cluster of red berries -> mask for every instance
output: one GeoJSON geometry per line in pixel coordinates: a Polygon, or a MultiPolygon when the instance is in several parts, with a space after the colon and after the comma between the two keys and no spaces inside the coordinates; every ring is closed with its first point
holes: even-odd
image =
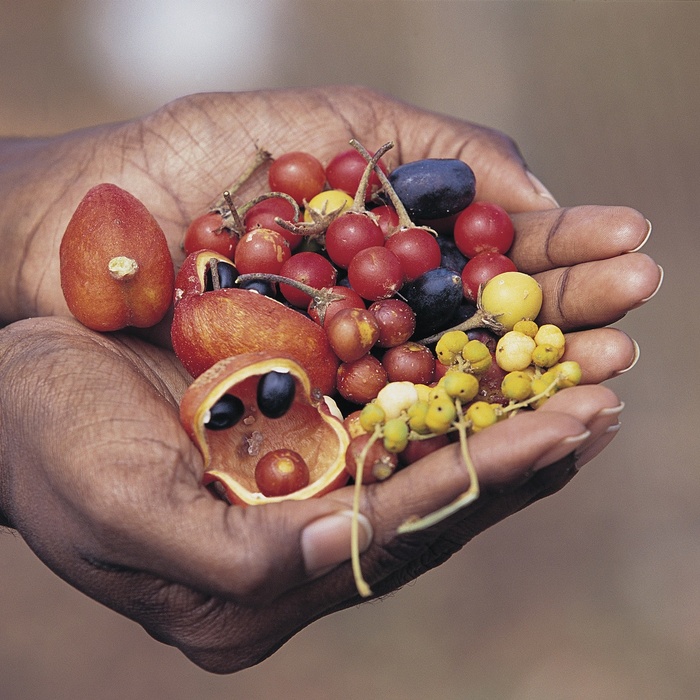
{"type": "Polygon", "coordinates": [[[475,313],[479,288],[498,273],[516,270],[507,254],[514,237],[513,224],[506,211],[494,203],[470,202],[461,211],[444,211],[444,216],[415,224],[393,187],[381,158],[392,146],[387,144],[371,155],[354,141],[353,147],[340,152],[325,165],[307,152],[289,152],[271,161],[267,170],[269,192],[236,209],[229,194],[210,211],[194,220],[186,232],[183,245],[187,254],[205,248],[229,257],[235,269],[231,282],[240,286],[267,283],[267,293],[311,317],[324,328],[334,352],[341,361],[336,388],[341,398],[361,406],[372,400],[388,382],[401,381],[428,384],[440,378],[441,366],[427,345],[416,342],[416,332],[427,326],[420,324],[422,316],[441,323],[429,326],[430,331],[447,329],[461,311],[463,319],[475,313]],[[444,265],[449,254],[450,268],[444,265]]]}

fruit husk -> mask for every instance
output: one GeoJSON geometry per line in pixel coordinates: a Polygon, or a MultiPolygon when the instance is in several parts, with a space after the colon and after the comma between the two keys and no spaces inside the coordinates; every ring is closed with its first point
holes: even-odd
{"type": "Polygon", "coordinates": [[[67,226],[60,245],[60,273],[62,290],[69,310],[84,325],[91,329],[104,332],[118,330],[129,326],[143,328],[153,326],[164,317],[172,302],[175,274],[166,238],[160,226],[142,202],[125,190],[111,183],[102,183],[90,189],[78,205],[67,226]],[[115,257],[135,261],[139,269],[119,279],[109,272],[109,264],[115,257]]]}
{"type": "Polygon", "coordinates": [[[215,492],[231,503],[253,505],[291,499],[300,500],[319,496],[347,483],[349,477],[345,469],[345,454],[350,438],[342,422],[330,413],[322,398],[313,397],[308,376],[302,367],[291,358],[270,353],[248,353],[222,360],[198,377],[185,392],[180,405],[180,418],[183,426],[202,455],[205,469],[202,483],[212,486],[215,492]],[[283,448],[293,449],[301,455],[309,468],[310,478],[306,487],[285,496],[264,496],[257,488],[254,475],[256,463],[266,452],[283,448]],[[289,410],[280,418],[267,418],[258,410],[255,402],[258,379],[271,371],[289,372],[294,378],[296,386],[295,398],[289,410]],[[244,402],[245,410],[243,418],[232,427],[221,431],[209,430],[204,426],[208,411],[224,393],[234,394],[244,402]]]}
{"type": "Polygon", "coordinates": [[[192,376],[196,377],[220,360],[232,356],[254,352],[267,352],[290,357],[299,363],[309,376],[312,389],[324,394],[333,394],[336,382],[336,372],[340,362],[331,348],[324,330],[309,318],[273,299],[249,290],[230,288],[204,291],[204,274],[210,259],[223,257],[208,251],[201,251],[190,256],[181,269],[175,282],[176,296],[171,335],[174,350],[183,365],[192,376]]]}

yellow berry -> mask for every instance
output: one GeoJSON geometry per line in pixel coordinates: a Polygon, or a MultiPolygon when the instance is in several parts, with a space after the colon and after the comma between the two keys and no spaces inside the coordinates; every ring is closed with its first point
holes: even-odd
{"type": "Polygon", "coordinates": [[[505,372],[523,370],[531,364],[532,358],[532,353],[536,346],[534,339],[518,331],[509,331],[498,340],[495,354],[497,363],[505,372]]]}
{"type": "Polygon", "coordinates": [[[441,434],[448,431],[456,417],[456,409],[453,401],[446,396],[443,398],[438,398],[434,400],[429,404],[425,419],[426,426],[430,432],[437,434],[441,434]]]}
{"type": "Polygon", "coordinates": [[[445,374],[443,384],[444,389],[448,396],[459,399],[463,403],[470,401],[475,397],[479,389],[479,381],[475,376],[469,373],[458,371],[450,371],[445,374]]]}
{"type": "Polygon", "coordinates": [[[484,401],[478,401],[471,404],[466,411],[466,419],[470,422],[472,431],[477,432],[497,422],[498,416],[494,405],[484,401]]]}
{"type": "Polygon", "coordinates": [[[468,341],[468,337],[466,333],[462,331],[448,331],[441,336],[436,345],[435,350],[436,355],[441,364],[447,366],[451,365],[454,360],[460,353],[465,345],[468,341]]]}
{"type": "Polygon", "coordinates": [[[420,400],[408,408],[407,413],[409,427],[416,432],[421,434],[430,432],[426,425],[426,416],[429,406],[428,402],[425,400],[420,400]]]}
{"type": "Polygon", "coordinates": [[[538,344],[532,352],[532,363],[539,367],[546,368],[551,367],[557,363],[561,355],[559,349],[549,344],[538,344]]]}
{"type": "Polygon", "coordinates": [[[415,388],[417,392],[418,400],[424,402],[428,402],[431,390],[431,387],[425,384],[414,384],[415,388]]]}
{"type": "Polygon", "coordinates": [[[393,453],[401,452],[408,444],[409,429],[406,421],[401,418],[393,418],[386,422],[383,428],[383,443],[386,450],[393,453]]]}
{"type": "Polygon", "coordinates": [[[491,366],[492,360],[491,354],[487,346],[481,341],[475,339],[467,342],[462,349],[461,354],[463,359],[468,362],[468,370],[477,374],[485,372],[491,366]]]}
{"type": "Polygon", "coordinates": [[[556,372],[559,380],[559,388],[565,388],[575,386],[580,383],[582,376],[581,368],[578,362],[574,361],[565,361],[559,363],[550,369],[549,372],[556,372]]]}
{"type": "Polygon", "coordinates": [[[520,332],[533,338],[535,338],[538,331],[538,327],[537,323],[531,320],[521,320],[514,325],[512,330],[520,332]]]}
{"type": "Polygon", "coordinates": [[[376,426],[384,422],[385,418],[385,412],[380,406],[373,402],[372,403],[366,404],[361,411],[359,419],[360,426],[367,432],[372,432],[376,426]]]}
{"type": "Polygon", "coordinates": [[[505,398],[514,401],[522,401],[528,398],[532,392],[532,378],[526,371],[511,371],[504,378],[501,385],[501,391],[505,398]]]}
{"type": "Polygon", "coordinates": [[[565,345],[565,337],[562,331],[555,324],[545,324],[540,326],[534,338],[537,345],[551,345],[559,350],[563,350],[565,345]]]}
{"type": "Polygon", "coordinates": [[[445,378],[445,374],[439,381],[437,385],[431,388],[428,397],[428,401],[431,403],[437,400],[442,399],[448,399],[449,401],[449,396],[446,391],[444,387],[445,378]]]}
{"type": "Polygon", "coordinates": [[[304,221],[309,222],[313,221],[311,210],[319,214],[328,214],[339,209],[346,210],[352,206],[353,202],[353,197],[340,190],[333,189],[323,191],[314,196],[307,204],[304,215],[304,221]]]}
{"type": "Polygon", "coordinates": [[[492,278],[483,288],[480,299],[482,310],[491,315],[507,330],[512,330],[516,322],[523,320],[534,320],[540,312],[543,300],[542,289],[534,278],[522,272],[514,271],[499,274],[492,278]]]}
{"type": "Polygon", "coordinates": [[[533,397],[540,397],[530,404],[535,408],[539,408],[546,400],[548,398],[556,392],[556,385],[552,385],[552,381],[547,381],[543,376],[532,380],[532,393],[533,397]]]}

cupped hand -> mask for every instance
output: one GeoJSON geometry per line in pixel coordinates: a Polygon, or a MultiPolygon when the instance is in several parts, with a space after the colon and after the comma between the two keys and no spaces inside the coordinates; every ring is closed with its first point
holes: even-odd
{"type": "MultiPolygon", "coordinates": [[[[35,315],[68,314],[59,286],[58,245],[70,217],[87,190],[101,182],[113,182],[140,198],[165,230],[175,262],[183,260],[180,245],[187,225],[238,179],[252,161],[258,147],[276,156],[296,149],[311,152],[325,163],[355,137],[369,149],[391,140],[397,144],[385,159],[392,165],[424,157],[461,157],[473,167],[478,179],[477,196],[502,203],[511,211],[530,211],[554,206],[551,196],[529,175],[515,144],[503,134],[470,123],[426,112],[366,89],[351,87],[326,88],[194,95],[174,101],[150,115],[120,124],[100,126],[46,139],[17,139],[0,142],[0,191],[5,207],[0,229],[5,254],[0,262],[0,320],[7,322],[35,315]]],[[[236,196],[237,205],[265,190],[263,168],[236,196]]]]}
{"type": "MultiPolygon", "coordinates": [[[[127,335],[97,335],[69,319],[47,318],[17,322],[0,331],[1,510],[39,557],[61,577],[88,595],[141,624],[152,636],[176,647],[203,668],[228,673],[259,662],[312,620],[359,601],[349,563],[352,489],[347,487],[317,499],[244,508],[225,505],[201,486],[202,461],[179,424],[177,404],[188,380],[170,353],[127,335]]],[[[480,531],[566,484],[579,466],[614,436],[622,406],[611,391],[600,386],[583,386],[557,393],[541,410],[516,416],[470,438],[470,448],[484,492],[475,504],[427,531],[397,537],[396,528],[410,516],[430,512],[465,490],[469,480],[457,449],[446,447],[379,484],[363,488],[360,527],[363,572],[377,596],[393,590],[442,562],[480,531]]]]}
{"type": "MultiPolygon", "coordinates": [[[[343,489],[320,499],[251,508],[228,507],[201,488],[202,460],[178,424],[177,403],[189,380],[171,353],[125,334],[95,335],[68,318],[58,278],[58,246],[67,221],[87,188],[108,180],[139,196],[163,226],[176,262],[183,258],[179,246],[186,224],[236,179],[259,146],[277,154],[303,148],[326,160],[355,137],[370,148],[394,139],[397,163],[427,156],[464,158],[476,170],[479,197],[502,203],[512,212],[517,234],[512,255],[519,268],[538,277],[546,300],[540,320],[556,323],[567,331],[567,358],[580,361],[585,385],[560,392],[537,411],[523,413],[470,438],[470,450],[484,491],[476,503],[428,531],[397,537],[396,528],[409,517],[425,515],[451,501],[468,487],[468,477],[456,447],[444,448],[380,484],[364,488],[360,510],[363,573],[377,596],[392,590],[443,561],[477,533],[563,485],[616,434],[621,403],[609,389],[595,385],[632,366],[637,345],[621,331],[606,327],[651,297],[661,282],[660,270],[651,259],[637,251],[650,230],[642,214],[623,207],[578,207],[560,210],[529,175],[515,146],[506,136],[474,125],[437,116],[358,88],[191,96],[142,119],[44,140],[14,142],[3,148],[0,191],[12,206],[1,226],[6,253],[0,261],[0,307],[5,322],[33,316],[47,316],[13,323],[0,333],[0,511],[53,570],[89,595],[142,624],[153,636],[177,647],[200,666],[217,671],[232,671],[258,662],[313,619],[357,602],[357,592],[348,563],[352,492],[343,489]]],[[[257,194],[264,186],[259,173],[239,194],[257,194]]]]}

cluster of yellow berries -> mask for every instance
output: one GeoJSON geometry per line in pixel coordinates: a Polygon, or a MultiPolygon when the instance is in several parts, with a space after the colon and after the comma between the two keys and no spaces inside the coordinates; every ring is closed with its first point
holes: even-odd
{"type": "Polygon", "coordinates": [[[581,368],[576,361],[560,361],[565,349],[565,339],[561,329],[551,324],[539,326],[534,321],[520,321],[499,339],[495,352],[495,361],[506,373],[500,388],[506,404],[477,400],[480,387],[479,377],[491,367],[494,357],[485,343],[468,337],[464,331],[449,331],[443,334],[435,348],[437,360],[448,369],[434,386],[403,381],[389,382],[373,401],[364,406],[358,418],[360,430],[367,433],[380,431],[385,449],[394,453],[402,452],[411,440],[422,439],[446,433],[460,427],[471,433],[478,432],[522,408],[529,406],[536,408],[559,389],[579,384],[581,377],[581,368]]]}

